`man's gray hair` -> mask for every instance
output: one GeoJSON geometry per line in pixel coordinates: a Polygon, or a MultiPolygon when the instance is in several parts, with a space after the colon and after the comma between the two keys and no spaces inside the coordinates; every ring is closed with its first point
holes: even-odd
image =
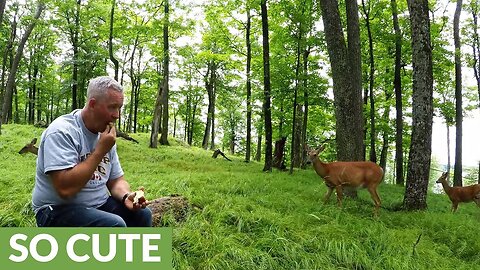
{"type": "Polygon", "coordinates": [[[87,99],[94,98],[98,98],[102,97],[107,93],[108,89],[112,89],[123,93],[123,88],[119,82],[108,76],[99,76],[101,77],[97,77],[90,80],[87,91],[87,99]]]}

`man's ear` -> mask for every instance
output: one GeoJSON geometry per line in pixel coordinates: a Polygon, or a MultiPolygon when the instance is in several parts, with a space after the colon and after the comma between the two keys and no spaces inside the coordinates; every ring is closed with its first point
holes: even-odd
{"type": "Polygon", "coordinates": [[[97,102],[95,98],[90,98],[88,101],[88,107],[90,108],[94,108],[97,102]]]}

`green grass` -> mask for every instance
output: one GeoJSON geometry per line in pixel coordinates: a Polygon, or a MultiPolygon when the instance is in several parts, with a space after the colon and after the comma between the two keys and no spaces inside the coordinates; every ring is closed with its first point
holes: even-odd
{"type": "MultiPolygon", "coordinates": [[[[167,220],[165,224],[174,228],[173,243],[174,265],[176,269],[480,269],[480,237],[477,232],[480,225],[480,210],[473,204],[461,204],[457,213],[450,213],[450,202],[445,195],[428,193],[428,210],[412,212],[390,211],[402,202],[404,188],[386,184],[380,185],[379,192],[383,205],[378,219],[373,217],[373,204],[366,190],[359,190],[359,200],[346,199],[341,209],[336,206],[334,194],[327,205],[321,202],[327,188],[312,169],[295,171],[293,175],[275,170],[271,173],[262,173],[263,163],[244,163],[242,157],[232,157],[233,163],[220,158],[211,159],[212,152],[184,145],[171,139],[173,146],[148,149],[149,134],[131,134],[140,144],[118,139],[118,149],[125,175],[133,187],[145,186],[148,199],[174,194],[182,194],[202,209],[192,211],[185,222],[177,223],[173,220],[167,220]]],[[[13,125],[3,125],[0,137],[0,226],[35,226],[33,215],[29,203],[34,180],[35,155],[18,155],[18,151],[35,136],[39,138],[42,130],[31,126],[13,125]]]]}

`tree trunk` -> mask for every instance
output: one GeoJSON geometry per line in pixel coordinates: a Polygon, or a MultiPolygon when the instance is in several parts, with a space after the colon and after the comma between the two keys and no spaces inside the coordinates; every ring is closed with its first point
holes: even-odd
{"type": "Polygon", "coordinates": [[[78,77],[79,55],[79,43],[80,21],[80,12],[81,0],[77,0],[76,6],[76,10],[74,14],[75,18],[74,17],[75,23],[75,27],[71,35],[73,51],[73,56],[72,79],[72,105],[71,107],[72,111],[80,107],[77,100],[78,93],[77,95],[78,85],[78,77]]]}
{"type": "Polygon", "coordinates": [[[3,115],[1,116],[1,120],[4,124],[8,119],[8,115],[11,110],[12,103],[11,103],[13,91],[15,86],[15,80],[16,74],[23,52],[24,47],[33,29],[45,6],[43,2],[39,0],[37,7],[36,12],[32,21],[28,26],[18,46],[8,78],[6,87],[4,100],[2,108],[3,115]]]}
{"type": "Polygon", "coordinates": [[[119,63],[119,62],[115,57],[113,51],[113,35],[114,17],[116,2],[116,0],[112,0],[112,3],[110,15],[109,37],[109,55],[110,59],[114,65],[114,78],[117,82],[118,81],[119,63]]]}
{"type": "Polygon", "coordinates": [[[0,30],[2,25],[1,21],[2,23],[3,21],[3,17],[6,4],[6,0],[0,0],[0,30]]]}
{"type": "Polygon", "coordinates": [[[450,127],[448,122],[446,123],[447,135],[446,141],[447,149],[447,166],[446,171],[449,172],[450,172],[451,166],[451,161],[450,144],[450,127]]]}
{"type": "Polygon", "coordinates": [[[149,147],[152,148],[157,148],[158,136],[160,124],[161,108],[162,84],[160,81],[158,84],[158,89],[157,93],[155,106],[154,111],[152,126],[150,138],[150,142],[149,147]]]}
{"type": "Polygon", "coordinates": [[[257,137],[257,146],[255,158],[256,161],[259,162],[261,161],[262,138],[262,134],[258,134],[257,137]]]}
{"type": "Polygon", "coordinates": [[[433,121],[433,86],[432,55],[430,37],[430,28],[428,0],[408,0],[408,6],[410,14],[412,38],[412,52],[413,74],[412,132],[408,163],[408,167],[406,188],[403,205],[406,210],[413,210],[424,209],[428,206],[426,200],[428,187],[431,156],[432,123],[433,121]]]}
{"type": "MultiPolygon", "coordinates": [[[[276,141],[275,144],[272,166],[281,170],[285,170],[286,168],[285,164],[284,163],[284,149],[286,142],[287,137],[282,137],[282,138],[276,141]]],[[[290,172],[291,174],[292,167],[290,167],[290,172]]]]}
{"type": "MultiPolygon", "coordinates": [[[[289,173],[293,175],[293,167],[300,167],[300,137],[302,135],[297,132],[302,130],[298,126],[298,121],[297,117],[299,110],[297,103],[299,84],[300,65],[301,51],[301,43],[303,36],[303,25],[300,21],[297,37],[296,59],[295,70],[295,80],[294,97],[292,109],[293,113],[292,120],[291,147],[291,152],[290,156],[291,160],[289,173]]],[[[302,9],[302,16],[304,12],[304,9],[302,9]]]]}
{"type": "MultiPolygon", "coordinates": [[[[348,50],[344,37],[337,0],[321,0],[320,4],[322,12],[328,52],[331,64],[335,110],[336,124],[337,159],[341,161],[355,161],[364,159],[363,152],[364,148],[363,135],[363,127],[364,123],[363,119],[361,77],[360,44],[359,30],[358,9],[356,1],[352,0],[346,0],[348,50]]],[[[347,196],[356,197],[356,192],[352,189],[345,189],[347,196]]]]}
{"type": "Polygon", "coordinates": [[[164,3],[164,10],[165,14],[163,28],[163,40],[164,52],[163,75],[162,108],[162,130],[160,140],[160,145],[169,145],[168,138],[169,102],[169,44],[169,40],[168,36],[169,32],[169,0],[165,0],[164,3]]]}
{"type": "Polygon", "coordinates": [[[370,112],[370,161],[377,163],[376,145],[375,144],[376,138],[375,115],[375,106],[374,91],[373,93],[374,87],[374,77],[375,69],[373,39],[370,24],[371,19],[370,16],[370,8],[365,7],[365,0],[362,0],[362,8],[365,15],[365,19],[368,37],[369,51],[369,67],[370,65],[369,74],[369,90],[370,112]]]}
{"type": "Polygon", "coordinates": [[[396,0],[391,0],[391,4],[393,21],[395,32],[395,62],[394,81],[395,97],[396,119],[395,123],[396,129],[395,145],[396,183],[398,185],[404,185],[403,154],[403,115],[402,94],[401,77],[400,70],[401,72],[402,34],[399,26],[398,19],[398,14],[396,0]]]}
{"type": "Polygon", "coordinates": [[[454,34],[455,56],[455,107],[456,115],[455,119],[456,131],[456,141],[455,156],[454,173],[453,186],[462,186],[462,139],[463,127],[462,129],[463,121],[462,94],[462,78],[461,49],[460,34],[459,25],[460,17],[462,6],[462,0],[457,0],[457,4],[454,16],[454,34]]]}
{"type": "Polygon", "coordinates": [[[247,49],[246,68],[246,90],[247,98],[246,102],[247,108],[247,122],[246,141],[246,145],[245,162],[250,162],[251,154],[251,135],[252,115],[251,94],[252,96],[251,89],[251,60],[252,56],[251,49],[250,33],[251,29],[251,22],[250,7],[248,3],[246,5],[247,20],[246,27],[246,45],[247,49]]]}
{"type": "Polygon", "coordinates": [[[214,150],[215,146],[215,115],[216,97],[216,76],[214,81],[213,88],[212,101],[211,112],[211,136],[210,149],[213,150],[214,150]]]}
{"type": "Polygon", "coordinates": [[[267,0],[261,0],[262,33],[263,40],[263,57],[264,79],[264,96],[263,109],[265,129],[265,162],[264,166],[263,171],[272,171],[272,134],[271,111],[271,95],[270,74],[269,51],[269,37],[268,33],[269,29],[268,25],[267,0]]]}
{"type": "MultiPolygon", "coordinates": [[[[480,60],[479,62],[480,54],[480,44],[478,32],[478,16],[477,18],[478,10],[478,6],[476,1],[475,3],[472,7],[472,13],[474,28],[473,26],[474,33],[472,45],[473,53],[473,64],[474,74],[476,79],[478,96],[478,107],[480,110],[480,65],[480,60]]],[[[478,167],[478,182],[480,185],[480,162],[479,160],[478,167]]]]}
{"type": "Polygon", "coordinates": [[[208,147],[211,129],[212,127],[212,121],[214,110],[213,105],[214,107],[214,86],[216,78],[216,64],[212,59],[208,64],[207,74],[204,76],[206,91],[207,89],[208,101],[207,118],[206,123],[205,130],[202,143],[202,148],[207,149],[208,147]]]}
{"type": "Polygon", "coordinates": [[[306,169],[308,161],[307,154],[306,150],[305,152],[305,148],[307,141],[307,134],[308,114],[308,110],[309,106],[308,99],[309,95],[308,94],[307,82],[308,72],[308,57],[310,53],[310,48],[308,48],[304,50],[303,55],[303,71],[304,77],[303,81],[304,99],[304,111],[303,115],[302,134],[302,139],[301,144],[302,162],[301,167],[302,169],[306,169]]]}
{"type": "MultiPolygon", "coordinates": [[[[130,60],[130,77],[132,86],[132,90],[130,94],[130,99],[128,111],[127,126],[125,131],[127,132],[131,132],[132,130],[133,121],[134,105],[135,96],[134,85],[136,84],[135,79],[134,64],[135,56],[137,48],[139,45],[139,35],[137,32],[137,34],[134,41],[132,52],[130,60]]],[[[163,87],[162,90],[163,92],[163,87]]]]}

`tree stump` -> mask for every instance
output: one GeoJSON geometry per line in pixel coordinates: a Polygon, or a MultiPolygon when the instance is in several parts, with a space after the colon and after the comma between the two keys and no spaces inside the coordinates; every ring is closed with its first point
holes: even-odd
{"type": "Polygon", "coordinates": [[[172,214],[172,215],[176,222],[183,222],[186,218],[191,208],[187,198],[178,194],[174,194],[169,196],[163,197],[150,201],[148,207],[152,212],[152,226],[157,227],[161,225],[163,217],[167,214],[172,214]]]}
{"type": "Polygon", "coordinates": [[[284,149],[287,137],[282,137],[282,138],[276,141],[275,144],[274,155],[273,159],[272,166],[281,170],[285,170],[286,169],[286,165],[284,163],[284,149]]]}

